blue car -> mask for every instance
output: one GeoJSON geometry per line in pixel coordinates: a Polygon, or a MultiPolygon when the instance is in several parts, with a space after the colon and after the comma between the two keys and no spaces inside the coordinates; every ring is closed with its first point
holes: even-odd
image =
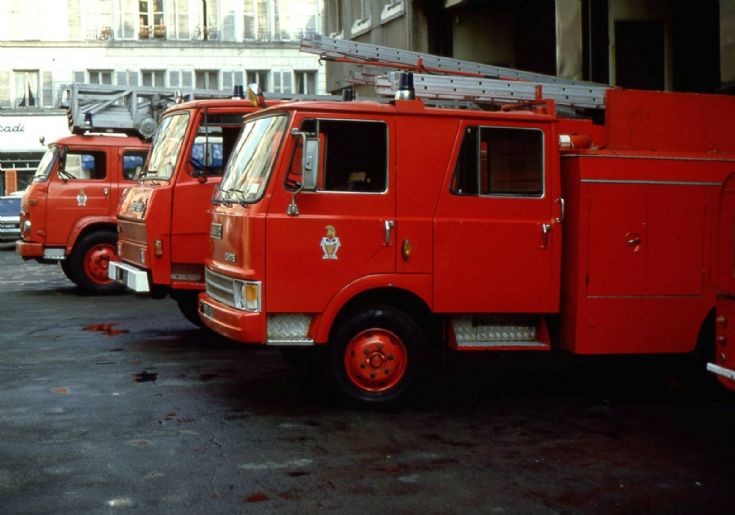
{"type": "Polygon", "coordinates": [[[0,248],[10,248],[15,246],[15,241],[20,239],[20,217],[22,196],[22,192],[18,192],[13,194],[0,197],[0,248]]]}

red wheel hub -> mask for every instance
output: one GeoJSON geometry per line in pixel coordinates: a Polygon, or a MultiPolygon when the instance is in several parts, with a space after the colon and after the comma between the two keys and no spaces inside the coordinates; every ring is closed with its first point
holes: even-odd
{"type": "Polygon", "coordinates": [[[357,334],[347,346],[345,354],[345,369],[348,377],[352,383],[362,390],[370,392],[380,392],[388,390],[396,386],[404,376],[407,368],[408,356],[406,348],[401,339],[391,332],[383,329],[368,329],[357,334]]]}
{"type": "Polygon", "coordinates": [[[107,284],[111,282],[108,276],[109,261],[117,259],[115,247],[107,244],[98,244],[89,249],[85,256],[84,265],[85,275],[98,284],[107,284]]]}

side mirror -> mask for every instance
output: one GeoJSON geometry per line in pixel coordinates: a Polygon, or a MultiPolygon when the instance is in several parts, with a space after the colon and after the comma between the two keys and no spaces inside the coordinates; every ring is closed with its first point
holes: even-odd
{"type": "Polygon", "coordinates": [[[319,142],[318,138],[314,138],[306,137],[304,140],[304,145],[302,157],[302,189],[308,191],[315,191],[317,187],[319,156],[319,142]]]}

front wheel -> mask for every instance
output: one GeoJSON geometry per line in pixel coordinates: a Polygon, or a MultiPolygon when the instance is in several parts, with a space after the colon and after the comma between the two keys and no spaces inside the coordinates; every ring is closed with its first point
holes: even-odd
{"type": "Polygon", "coordinates": [[[112,231],[96,231],[83,236],[76,244],[69,258],[68,264],[63,268],[68,277],[82,289],[90,293],[103,294],[121,291],[122,287],[108,277],[109,262],[118,259],[116,249],[117,235],[112,231]]]}
{"type": "Polygon", "coordinates": [[[402,311],[388,306],[375,306],[354,311],[341,318],[331,337],[324,356],[329,385],[338,398],[350,404],[375,405],[394,405],[406,400],[415,393],[426,370],[428,350],[426,336],[415,320],[402,311]]]}

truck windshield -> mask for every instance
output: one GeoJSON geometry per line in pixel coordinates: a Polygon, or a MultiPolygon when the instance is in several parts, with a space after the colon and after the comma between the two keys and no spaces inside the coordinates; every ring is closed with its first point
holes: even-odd
{"type": "Polygon", "coordinates": [[[162,119],[154,137],[148,162],[140,179],[145,180],[170,180],[175,170],[178,156],[183,143],[189,119],[189,112],[181,112],[162,119]]]}
{"type": "Polygon", "coordinates": [[[274,115],[249,121],[244,125],[227,164],[221,186],[212,200],[216,203],[250,203],[259,201],[265,190],[288,120],[286,115],[274,115]]]}
{"type": "Polygon", "coordinates": [[[59,151],[58,147],[54,146],[50,146],[42,158],[31,181],[34,183],[44,182],[48,177],[58,157],[59,151]]]}

